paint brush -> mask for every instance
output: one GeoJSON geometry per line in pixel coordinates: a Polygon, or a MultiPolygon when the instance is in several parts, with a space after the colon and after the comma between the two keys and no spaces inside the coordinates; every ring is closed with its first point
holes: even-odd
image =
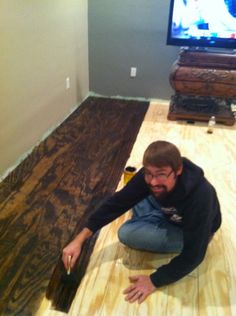
{"type": "Polygon", "coordinates": [[[54,309],[66,313],[68,313],[72,302],[75,296],[77,290],[85,274],[89,260],[91,254],[93,250],[97,236],[99,232],[98,232],[87,240],[84,245],[78,260],[72,270],[71,266],[72,256],[67,256],[67,265],[65,269],[61,259],[58,263],[57,267],[54,272],[47,290],[46,296],[51,302],[54,309]]]}
{"type": "Polygon", "coordinates": [[[60,281],[59,282],[59,286],[57,290],[58,298],[58,300],[55,305],[56,309],[64,312],[68,312],[74,296],[74,294],[72,298],[70,293],[75,293],[77,289],[79,284],[78,280],[78,276],[77,269],[72,269],[71,264],[72,256],[69,255],[67,258],[67,265],[66,270],[64,267],[64,270],[61,275],[60,281]]]}

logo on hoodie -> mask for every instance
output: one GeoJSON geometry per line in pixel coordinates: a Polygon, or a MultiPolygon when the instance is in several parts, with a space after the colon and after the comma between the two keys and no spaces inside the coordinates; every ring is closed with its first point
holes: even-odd
{"type": "Polygon", "coordinates": [[[180,215],[175,207],[162,207],[161,209],[168,219],[168,220],[177,224],[181,224],[182,222],[182,216],[180,216],[180,215]]]}

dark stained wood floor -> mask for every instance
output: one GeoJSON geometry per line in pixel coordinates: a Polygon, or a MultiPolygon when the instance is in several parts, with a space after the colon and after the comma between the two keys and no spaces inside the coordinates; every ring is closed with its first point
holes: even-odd
{"type": "MultiPolygon", "coordinates": [[[[115,190],[148,107],[148,102],[142,102],[90,97],[58,128],[43,142],[36,148],[29,157],[0,184],[0,298],[0,315],[34,315],[40,301],[45,294],[51,277],[60,279],[61,268],[60,257],[62,248],[81,228],[85,219],[103,199],[115,190]]],[[[57,291],[60,284],[51,281],[49,295],[54,297],[52,291],[57,291]]]]}

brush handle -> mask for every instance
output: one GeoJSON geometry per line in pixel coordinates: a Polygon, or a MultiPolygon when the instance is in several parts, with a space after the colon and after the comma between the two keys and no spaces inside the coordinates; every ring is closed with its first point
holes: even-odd
{"type": "Polygon", "coordinates": [[[70,254],[67,258],[67,275],[70,275],[71,271],[71,260],[72,256],[70,254]]]}

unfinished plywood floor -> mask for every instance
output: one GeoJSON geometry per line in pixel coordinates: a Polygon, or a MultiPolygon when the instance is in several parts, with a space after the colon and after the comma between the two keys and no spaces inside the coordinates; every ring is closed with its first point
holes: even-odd
{"type": "MultiPolygon", "coordinates": [[[[106,316],[135,315],[150,316],[154,315],[189,316],[236,316],[236,239],[235,235],[236,227],[236,201],[235,197],[236,189],[236,127],[229,127],[221,125],[216,126],[213,134],[206,134],[206,123],[197,123],[193,125],[189,125],[183,122],[171,122],[166,119],[168,108],[167,104],[152,102],[141,128],[130,158],[127,164],[141,167],[142,154],[148,144],[155,140],[160,139],[171,141],[179,147],[183,155],[191,159],[203,168],[207,177],[216,187],[221,204],[223,216],[223,224],[210,244],[204,262],[192,273],[174,284],[159,289],[140,305],[136,303],[130,304],[124,301],[122,291],[129,286],[128,276],[138,274],[149,274],[157,267],[170,260],[171,255],[165,255],[146,253],[129,249],[119,243],[117,237],[117,229],[129,215],[128,213],[102,229],[98,239],[85,276],[78,290],[68,315],[75,316],[106,316]]],[[[36,315],[51,316],[58,316],[63,314],[52,309],[48,300],[44,299],[36,315]]]]}

